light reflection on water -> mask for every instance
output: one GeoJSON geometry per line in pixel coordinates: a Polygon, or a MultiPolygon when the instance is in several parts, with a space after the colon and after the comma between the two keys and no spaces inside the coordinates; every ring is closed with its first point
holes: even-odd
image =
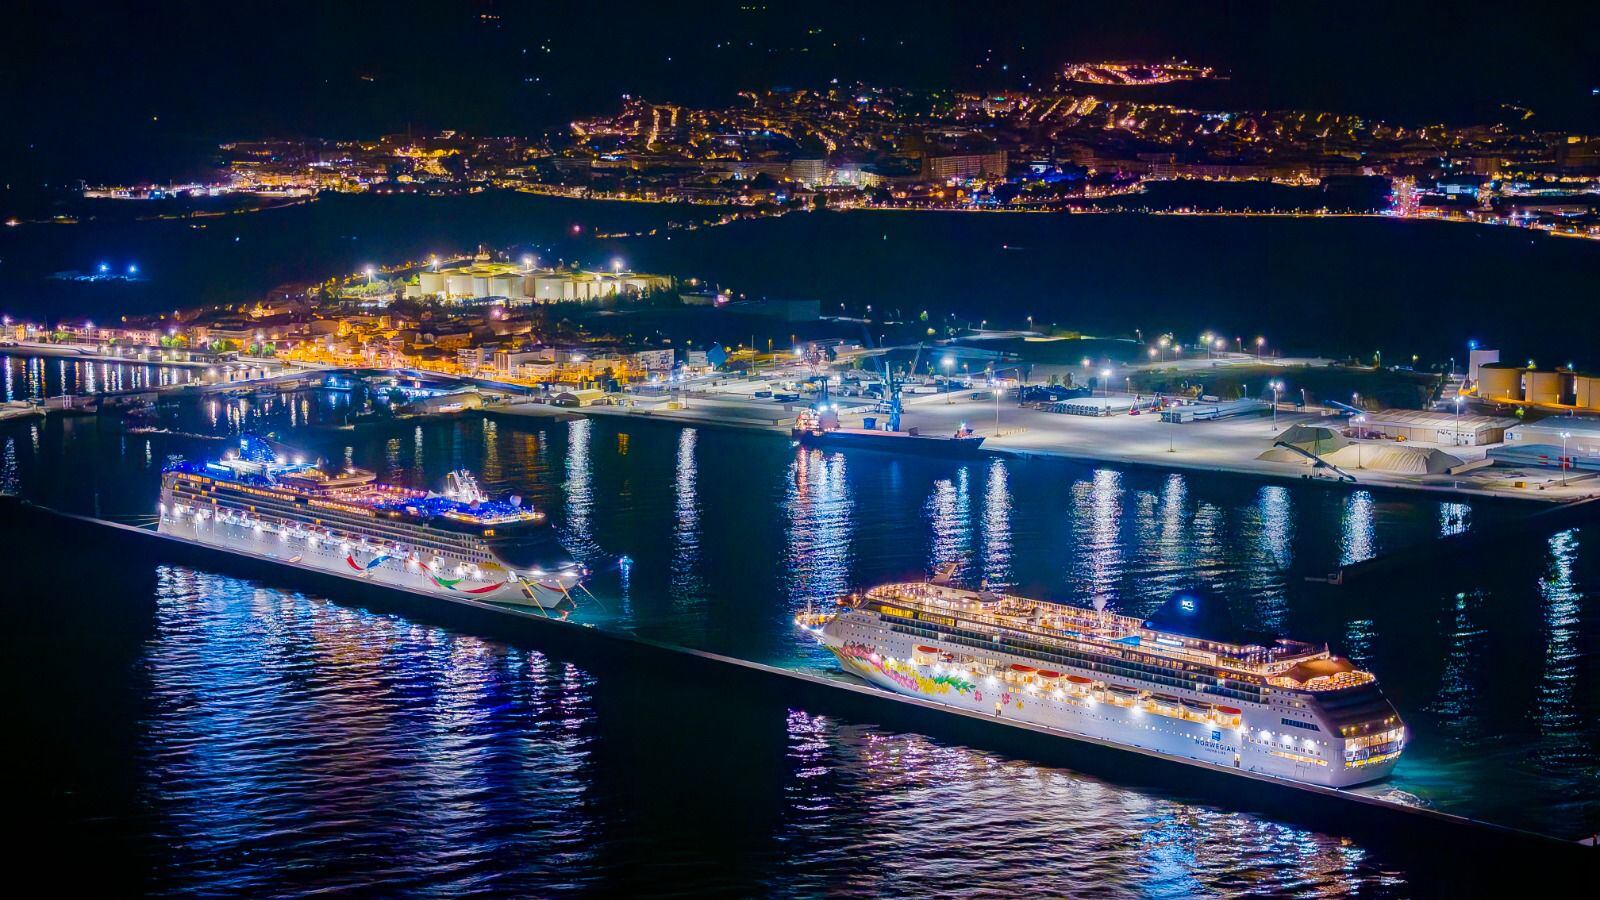
{"type": "MultiPolygon", "coordinates": [[[[788,627],[791,614],[863,586],[958,561],[965,577],[1082,603],[1098,596],[1142,614],[1183,586],[1217,585],[1249,622],[1327,641],[1377,671],[1416,735],[1391,785],[1455,812],[1492,809],[1520,824],[1582,834],[1600,814],[1593,782],[1596,690],[1588,653],[1596,626],[1582,615],[1594,571],[1577,530],[1554,536],[1530,567],[1498,559],[1471,590],[1443,595],[1434,572],[1397,576],[1380,591],[1309,594],[1301,579],[1457,523],[1492,520],[1496,507],[1412,499],[1375,503],[1372,494],[1042,462],[921,460],[794,449],[715,431],[620,425],[606,420],[466,420],[354,432],[302,431],[294,440],[321,456],[380,468],[384,477],[434,488],[450,468],[494,460],[494,490],[521,493],[550,512],[579,556],[652,560],[637,572],[600,572],[596,591],[623,600],[620,625],[666,640],[750,654],[789,665],[827,665],[827,657],[788,627]],[[717,547],[738,555],[737,573],[773,572],[771,585],[757,589],[731,575],[717,547]],[[1536,569],[1543,577],[1500,578],[1493,573],[1536,569]],[[1527,659],[1523,668],[1485,662],[1527,659]]],[[[367,817],[374,792],[401,791],[401,808],[441,831],[402,846],[452,886],[445,845],[463,845],[470,871],[532,873],[535,844],[577,862],[565,874],[575,879],[607,849],[562,844],[569,831],[606,830],[618,810],[593,798],[587,765],[598,746],[592,677],[536,654],[241,581],[163,567],[150,660],[160,698],[146,726],[154,750],[146,770],[161,802],[178,808],[168,838],[198,881],[226,866],[254,871],[230,851],[256,839],[299,859],[324,852],[331,828],[367,817]],[[264,818],[244,829],[207,834],[234,804],[264,818]]],[[[1374,884],[1360,846],[1336,847],[1317,834],[989,755],[954,744],[795,713],[788,716],[791,768],[773,788],[787,798],[778,841],[808,863],[805,871],[769,859],[758,878],[860,893],[914,888],[936,894],[942,865],[978,872],[992,890],[1031,894],[1101,855],[1142,879],[1111,883],[1152,894],[1245,889],[1227,871],[1255,873],[1256,886],[1374,884]],[[941,848],[939,824],[980,844],[1013,819],[1034,840],[1027,858],[1049,863],[1009,868],[965,842],[939,854],[906,854],[895,833],[941,848]],[[1099,817],[1127,815],[1123,832],[1099,817]]],[[[150,436],[107,453],[90,422],[8,432],[0,478],[50,500],[88,505],[83,473],[94,460],[94,499],[116,514],[149,513],[157,468],[174,452],[203,456],[223,445],[150,436]]],[[[200,429],[218,404],[217,433],[288,414],[241,402],[205,400],[185,421],[200,429]]],[[[762,729],[728,721],[728,740],[747,740],[762,729]]],[[[358,835],[358,853],[392,838],[358,835]]],[[[561,875],[552,866],[515,885],[561,875]]],[[[1471,579],[1472,559],[1451,564],[1471,579]]]]}
{"type": "Polygon", "coordinates": [[[103,391],[136,391],[171,385],[185,384],[195,379],[201,370],[193,367],[167,366],[138,362],[115,362],[63,357],[18,356],[0,353],[0,401],[40,399],[68,394],[91,394],[103,391]]]}
{"type": "Polygon", "coordinates": [[[851,545],[854,505],[847,478],[847,454],[800,449],[794,456],[788,470],[784,508],[787,536],[784,571],[789,613],[798,613],[808,606],[824,608],[851,590],[851,545]]]}
{"type": "Polygon", "coordinates": [[[789,858],[782,880],[801,894],[964,897],[990,892],[1012,896],[1044,896],[1083,891],[1161,897],[1281,889],[1289,885],[1303,894],[1341,894],[1395,883],[1359,848],[1325,836],[1239,814],[1127,791],[1079,774],[793,710],[788,717],[790,776],[785,793],[788,810],[780,840],[789,858]]]}
{"type": "Polygon", "coordinates": [[[696,452],[698,432],[695,428],[683,428],[679,435],[676,456],[674,487],[674,513],[671,588],[674,601],[681,603],[698,601],[705,589],[700,576],[700,503],[698,497],[698,462],[696,452]]]}

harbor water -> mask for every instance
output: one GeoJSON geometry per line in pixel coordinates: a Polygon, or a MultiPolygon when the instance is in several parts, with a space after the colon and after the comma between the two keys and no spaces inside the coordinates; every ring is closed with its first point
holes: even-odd
{"type": "MultiPolygon", "coordinates": [[[[658,678],[622,650],[603,662],[568,658],[557,641],[490,637],[280,582],[157,558],[108,557],[87,529],[80,544],[32,549],[12,561],[10,682],[28,701],[15,707],[30,745],[26,794],[48,809],[44,833],[93,841],[109,872],[163,891],[299,893],[362,886],[446,894],[485,889],[531,894],[677,889],[690,894],[1059,894],[1093,885],[1111,894],[1169,896],[1238,892],[1413,895],[1431,863],[1321,826],[1294,824],[1168,786],[1128,783],[1114,771],[1082,772],[730,686],[713,678],[658,678]]],[[[1410,728],[1410,745],[1393,778],[1368,793],[1574,840],[1600,828],[1600,626],[1594,610],[1598,534],[1592,526],[1519,537],[1484,552],[1342,588],[1308,581],[1339,566],[1526,514],[1522,506],[1317,485],[1033,460],[945,460],[798,449],[779,436],[609,419],[480,417],[340,428],[359,395],[307,390],[271,398],[189,398],[164,409],[154,432],[133,434],[111,419],[50,417],[0,430],[0,487],[53,507],[134,523],[152,519],[162,466],[217,453],[242,431],[264,432],[333,462],[350,461],[396,483],[435,488],[452,467],[473,468],[491,493],[516,493],[550,513],[572,551],[592,567],[595,598],[575,615],[590,626],[785,667],[829,671],[832,662],[792,628],[793,614],[864,586],[956,564],[959,580],[1143,615],[1180,589],[1222,596],[1244,624],[1330,645],[1376,673],[1410,728]]]]}

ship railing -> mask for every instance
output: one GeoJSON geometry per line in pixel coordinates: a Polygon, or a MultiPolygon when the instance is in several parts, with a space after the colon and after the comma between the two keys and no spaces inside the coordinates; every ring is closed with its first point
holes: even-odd
{"type": "MultiPolygon", "coordinates": [[[[958,611],[964,615],[981,616],[989,620],[1022,626],[1031,624],[1020,616],[983,611],[996,603],[981,593],[939,585],[911,584],[907,585],[885,585],[867,591],[869,597],[891,599],[935,611],[942,609],[958,611]]],[[[1039,611],[1039,619],[1064,620],[1073,627],[1120,637],[1138,628],[1142,620],[1113,613],[1092,612],[1063,605],[1006,595],[994,595],[1001,606],[1039,611]]]]}
{"type": "MultiPolygon", "coordinates": [[[[1170,659],[1175,661],[1216,666],[1219,662],[1179,648],[1173,648],[1151,642],[1142,642],[1136,646],[1118,642],[1127,634],[1114,628],[1107,628],[1091,614],[1083,614],[1081,631],[1043,627],[1024,620],[974,609],[972,604],[947,605],[929,601],[927,597],[900,591],[875,589],[867,593],[870,598],[886,603],[959,619],[966,626],[985,633],[1010,632],[1038,638],[1052,645],[1073,642],[1093,644],[1100,651],[1123,657],[1130,653],[1170,659]]],[[[1230,660],[1230,669],[1260,675],[1256,666],[1246,660],[1230,660]]]]}

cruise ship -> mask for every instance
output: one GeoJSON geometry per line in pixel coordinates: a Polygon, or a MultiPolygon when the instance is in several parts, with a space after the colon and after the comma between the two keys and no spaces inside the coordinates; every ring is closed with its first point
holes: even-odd
{"type": "Polygon", "coordinates": [[[377,483],[374,473],[350,466],[332,470],[304,460],[264,439],[246,435],[236,450],[205,463],[179,462],[164,472],[158,511],[159,533],[226,551],[375,584],[459,599],[542,609],[563,616],[575,606],[574,593],[586,572],[562,547],[544,515],[514,497],[490,500],[467,471],[450,472],[443,492],[429,492],[377,483]]]}
{"type": "Polygon", "coordinates": [[[1345,788],[1382,779],[1392,771],[1406,742],[1405,726],[1373,677],[1322,646],[1282,639],[1255,642],[1234,625],[1222,605],[1184,594],[1171,599],[1149,620],[951,585],[946,572],[931,581],[883,585],[842,600],[839,612],[801,614],[796,622],[835,655],[845,670],[889,691],[1048,729],[1069,737],[1086,737],[1222,767],[1333,788],[1345,788]]]}

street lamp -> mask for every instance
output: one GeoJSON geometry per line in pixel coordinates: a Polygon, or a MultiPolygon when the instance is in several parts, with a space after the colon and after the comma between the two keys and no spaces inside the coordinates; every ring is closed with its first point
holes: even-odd
{"type": "Polygon", "coordinates": [[[995,429],[996,437],[999,437],[1000,419],[1000,400],[1002,392],[1001,388],[995,388],[993,392],[995,399],[995,429]]]}
{"type": "Polygon", "coordinates": [[[1567,485],[1567,469],[1568,465],[1567,448],[1567,443],[1571,433],[1564,431],[1559,434],[1562,440],[1562,447],[1561,462],[1562,478],[1561,483],[1563,487],[1567,485]]]}
{"type": "Polygon", "coordinates": [[[374,279],[375,273],[375,268],[369,265],[364,270],[368,285],[370,285],[374,279]]]}
{"type": "Polygon", "coordinates": [[[1272,428],[1276,432],[1278,422],[1277,418],[1279,398],[1279,393],[1283,386],[1281,381],[1273,380],[1269,385],[1273,392],[1273,409],[1272,428]]]}
{"type": "Polygon", "coordinates": [[[1258,354],[1258,360],[1262,359],[1262,355],[1265,341],[1265,337],[1258,336],[1256,343],[1258,354]]]}
{"type": "Polygon", "coordinates": [[[941,359],[941,364],[945,372],[945,391],[947,398],[947,405],[952,404],[950,379],[953,365],[953,358],[947,355],[941,359]]]}
{"type": "Polygon", "coordinates": [[[1464,398],[1458,394],[1454,399],[1455,409],[1455,442],[1457,446],[1461,445],[1461,435],[1460,426],[1461,406],[1464,398]]]}
{"type": "Polygon", "coordinates": [[[1212,348],[1213,336],[1209,331],[1201,335],[1201,341],[1206,347],[1208,360],[1212,355],[1212,348]]]}
{"type": "Polygon", "coordinates": [[[1159,338],[1158,343],[1161,353],[1161,358],[1164,363],[1165,352],[1170,343],[1170,339],[1164,335],[1159,338]]]}
{"type": "Polygon", "coordinates": [[[1111,373],[1110,368],[1103,368],[1100,373],[1103,396],[1109,397],[1109,390],[1108,386],[1111,373]]]}

